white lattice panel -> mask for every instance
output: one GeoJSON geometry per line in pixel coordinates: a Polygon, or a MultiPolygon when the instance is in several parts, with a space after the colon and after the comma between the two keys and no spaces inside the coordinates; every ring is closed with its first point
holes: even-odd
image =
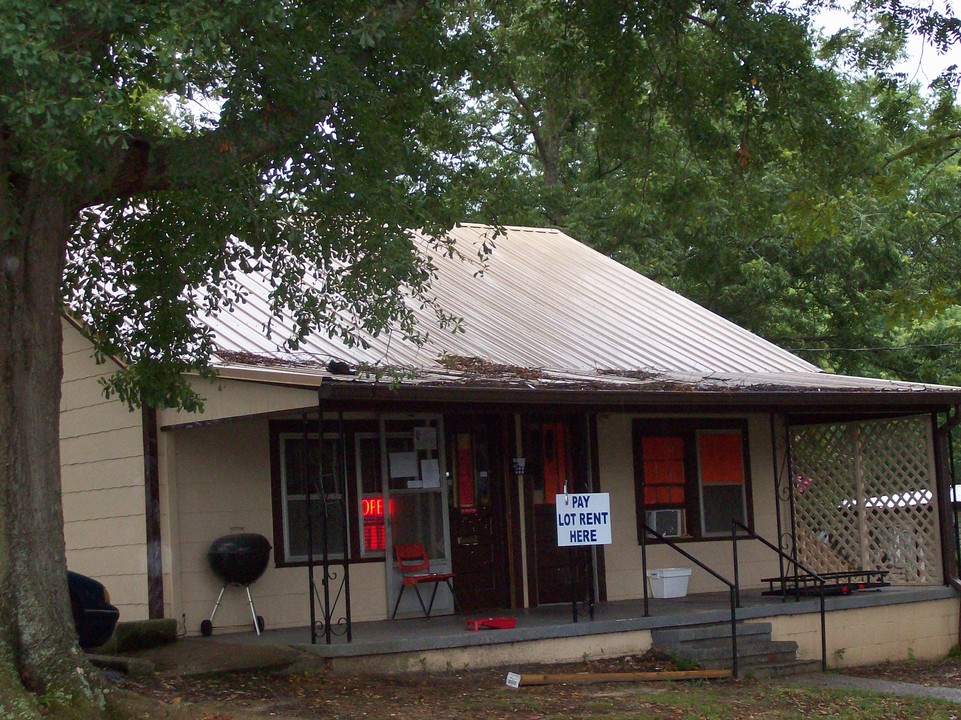
{"type": "Polygon", "coordinates": [[[934,470],[930,448],[930,420],[924,416],[856,423],[793,427],[791,431],[792,476],[795,508],[796,540],[799,561],[818,573],[877,568],[888,570],[891,583],[939,583],[941,579],[934,470]]]}
{"type": "Polygon", "coordinates": [[[792,428],[792,477],[795,506],[796,540],[799,562],[817,572],[834,572],[860,569],[860,554],[858,505],[851,502],[856,455],[850,426],[842,425],[823,425],[792,428]]]}

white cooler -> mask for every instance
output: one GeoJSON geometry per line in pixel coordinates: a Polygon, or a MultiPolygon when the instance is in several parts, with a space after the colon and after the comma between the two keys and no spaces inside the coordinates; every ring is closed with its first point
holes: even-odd
{"type": "Polygon", "coordinates": [[[647,575],[650,583],[651,593],[654,598],[678,598],[687,596],[689,578],[692,572],[691,567],[674,567],[648,570],[647,575]]]}

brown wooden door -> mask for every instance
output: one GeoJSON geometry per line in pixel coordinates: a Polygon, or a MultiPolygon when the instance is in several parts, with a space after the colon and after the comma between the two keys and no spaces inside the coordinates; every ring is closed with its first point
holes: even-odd
{"type": "Polygon", "coordinates": [[[506,476],[499,440],[500,419],[495,416],[447,418],[448,462],[451,481],[450,508],[451,549],[456,593],[463,612],[467,613],[508,607],[510,602],[506,554],[505,491],[506,476]]]}
{"type": "Polygon", "coordinates": [[[524,446],[528,465],[526,469],[531,481],[531,491],[533,531],[533,562],[529,572],[532,580],[531,605],[570,602],[573,594],[578,601],[587,599],[586,555],[583,549],[558,548],[557,543],[556,514],[556,495],[565,492],[584,492],[583,469],[577,465],[583,454],[578,452],[572,437],[572,423],[565,419],[545,418],[525,422],[524,446]]]}

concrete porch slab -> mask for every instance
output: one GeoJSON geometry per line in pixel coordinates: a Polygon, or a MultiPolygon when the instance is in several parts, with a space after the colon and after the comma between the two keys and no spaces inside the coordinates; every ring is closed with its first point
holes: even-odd
{"type": "MultiPolygon", "coordinates": [[[[671,599],[650,599],[650,616],[644,617],[642,600],[597,603],[594,620],[589,619],[584,608],[579,608],[579,622],[573,622],[571,605],[544,606],[529,610],[497,612],[498,616],[516,617],[517,625],[514,629],[467,631],[466,620],[476,616],[432,616],[430,620],[424,618],[353,623],[351,642],[347,642],[345,628],[336,628],[329,645],[321,632],[314,644],[308,628],[268,630],[258,637],[254,632],[226,634],[215,637],[221,643],[285,646],[326,660],[329,666],[340,670],[391,672],[493,666],[519,662],[564,662],[645,652],[650,646],[650,630],[730,621],[729,593],[706,593],[671,599]]],[[[956,598],[959,594],[949,587],[893,587],[824,599],[827,613],[956,598]]],[[[786,599],[760,595],[760,591],[744,592],[736,616],[739,621],[795,615],[818,614],[818,598],[786,599]]]]}

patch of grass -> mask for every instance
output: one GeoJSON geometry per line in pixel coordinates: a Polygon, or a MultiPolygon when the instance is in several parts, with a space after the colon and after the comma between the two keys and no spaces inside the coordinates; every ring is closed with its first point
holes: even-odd
{"type": "Polygon", "coordinates": [[[678,656],[673,653],[668,653],[671,661],[677,669],[683,671],[700,669],[701,667],[700,663],[695,660],[686,659],[678,656]]]}

